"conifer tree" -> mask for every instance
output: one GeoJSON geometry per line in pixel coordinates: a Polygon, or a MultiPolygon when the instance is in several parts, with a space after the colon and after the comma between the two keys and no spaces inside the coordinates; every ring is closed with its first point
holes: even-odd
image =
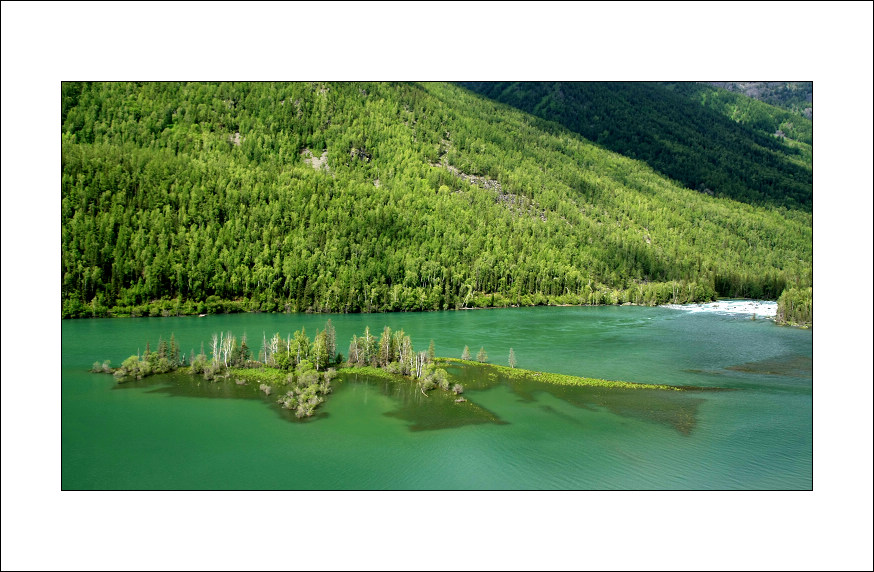
{"type": "Polygon", "coordinates": [[[379,365],[384,366],[391,362],[393,357],[392,344],[392,338],[391,329],[387,326],[385,326],[382,334],[379,340],[379,365]]]}
{"type": "Polygon", "coordinates": [[[326,349],[328,357],[328,363],[335,363],[337,350],[336,343],[336,332],[331,320],[332,319],[328,319],[325,329],[326,349]]]}
{"type": "Polygon", "coordinates": [[[169,356],[170,363],[173,368],[177,368],[180,364],[179,347],[175,339],[175,334],[171,333],[169,348],[170,355],[169,356]]]}
{"type": "Polygon", "coordinates": [[[244,334],[241,341],[241,346],[240,359],[244,364],[251,359],[251,353],[247,343],[246,335],[244,334]]]}
{"type": "Polygon", "coordinates": [[[465,346],[461,358],[463,360],[469,361],[471,358],[468,346],[465,346]]]}
{"type": "Polygon", "coordinates": [[[480,363],[484,363],[487,361],[488,357],[483,347],[482,346],[477,355],[477,359],[480,363]]]}
{"type": "Polygon", "coordinates": [[[508,363],[511,368],[515,368],[517,364],[516,357],[515,358],[514,350],[510,347],[508,363]]]}

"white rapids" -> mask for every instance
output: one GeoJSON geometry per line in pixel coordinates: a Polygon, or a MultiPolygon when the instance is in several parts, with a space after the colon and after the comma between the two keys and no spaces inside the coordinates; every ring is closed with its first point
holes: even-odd
{"type": "Polygon", "coordinates": [[[670,304],[661,306],[661,307],[686,311],[690,313],[706,312],[731,315],[754,315],[765,318],[775,318],[777,311],[777,303],[773,301],[755,300],[718,300],[720,301],[697,304],[670,304]]]}

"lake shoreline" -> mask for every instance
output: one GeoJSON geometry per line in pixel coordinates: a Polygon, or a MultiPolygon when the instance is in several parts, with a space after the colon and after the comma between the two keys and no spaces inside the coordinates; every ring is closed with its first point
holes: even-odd
{"type": "MultiPolygon", "coordinates": [[[[402,310],[384,310],[349,312],[334,312],[309,309],[303,310],[281,310],[268,311],[257,309],[243,309],[239,307],[233,307],[228,310],[203,312],[198,310],[188,311],[181,311],[174,308],[159,308],[158,312],[143,313],[121,312],[110,309],[102,315],[63,316],[61,320],[70,320],[100,318],[121,318],[202,317],[236,314],[274,314],[297,315],[352,315],[426,313],[460,311],[509,309],[514,308],[556,307],[589,308],[614,307],[655,307],[681,309],[685,307],[702,307],[727,301],[740,301],[764,304],[777,304],[777,300],[734,298],[718,298],[710,300],[680,304],[665,303],[649,304],[630,302],[618,302],[614,304],[573,304],[563,303],[559,304],[547,303],[526,305],[522,304],[512,304],[500,306],[464,306],[455,308],[402,310]]],[[[143,306],[153,306],[161,301],[154,301],[143,306]]],[[[225,301],[241,305],[242,301],[225,301]]]]}

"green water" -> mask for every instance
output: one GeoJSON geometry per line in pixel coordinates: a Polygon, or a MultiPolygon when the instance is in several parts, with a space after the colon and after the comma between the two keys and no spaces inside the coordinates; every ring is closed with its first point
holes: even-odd
{"type": "Polygon", "coordinates": [[[87,373],[94,361],[108,359],[114,364],[173,333],[186,353],[222,330],[256,339],[279,332],[283,337],[304,326],[311,338],[329,316],[253,314],[198,317],[62,321],[62,488],[67,489],[393,489],[812,489],[812,332],[777,326],[768,320],[658,308],[598,307],[592,308],[526,308],[499,310],[330,316],[336,328],[339,349],[345,356],[349,339],[369,325],[377,333],[386,325],[407,331],[417,349],[425,349],[433,338],[438,355],[459,357],[466,344],[474,355],[484,345],[491,362],[505,365],[512,346],[520,368],[608,379],[728,389],[724,391],[663,392],[561,387],[483,376],[461,366],[449,369],[464,385],[467,402],[456,404],[454,395],[433,391],[426,397],[410,386],[352,375],[337,381],[333,392],[311,420],[297,421],[254,387],[168,374],[120,385],[109,375],[87,373]]]}

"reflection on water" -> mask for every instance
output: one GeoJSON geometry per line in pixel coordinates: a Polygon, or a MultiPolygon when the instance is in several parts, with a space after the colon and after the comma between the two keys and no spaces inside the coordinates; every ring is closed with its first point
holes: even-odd
{"type": "Polygon", "coordinates": [[[175,397],[228,398],[232,399],[249,398],[265,398],[264,393],[260,391],[256,383],[238,384],[231,378],[208,381],[198,376],[179,373],[170,373],[150,377],[140,380],[132,380],[113,386],[112,390],[124,390],[140,388],[149,388],[148,393],[157,393],[175,397]]]}
{"type": "Polygon", "coordinates": [[[787,353],[773,357],[707,369],[684,369],[683,372],[711,377],[724,388],[761,392],[803,395],[810,395],[811,390],[810,383],[812,376],[812,359],[808,356],[792,353],[787,353]]]}
{"type": "Polygon", "coordinates": [[[689,435],[695,427],[698,409],[704,399],[694,396],[689,392],[671,392],[655,390],[641,390],[618,388],[572,387],[513,380],[509,384],[515,393],[525,400],[533,400],[536,392],[546,392],[575,406],[587,409],[604,408],[617,415],[660,424],[673,428],[683,435],[689,435]]]}
{"type": "Polygon", "coordinates": [[[666,425],[685,435],[690,435],[695,425],[699,405],[705,401],[690,391],[682,392],[617,388],[570,386],[557,385],[521,379],[508,379],[496,371],[458,364],[447,369],[450,375],[461,380],[465,387],[472,390],[484,391],[492,388],[499,384],[507,384],[519,399],[526,402],[535,402],[537,392],[544,392],[563,400],[577,407],[594,411],[598,408],[605,408],[618,415],[666,425]]]}
{"type": "MultiPolygon", "coordinates": [[[[538,392],[544,392],[582,409],[593,411],[604,408],[615,414],[669,426],[684,435],[689,435],[695,427],[698,407],[704,400],[690,392],[673,392],[616,388],[563,386],[518,379],[510,380],[494,370],[457,364],[447,369],[452,381],[462,383],[466,390],[466,401],[457,403],[455,393],[435,389],[424,395],[415,382],[382,380],[356,374],[346,374],[335,380],[335,391],[343,383],[366,384],[392,399],[396,407],[384,415],[407,421],[409,431],[437,430],[488,423],[501,425],[506,423],[495,413],[477,404],[476,394],[506,384],[522,402],[536,403],[538,392]]],[[[116,385],[115,390],[149,388],[148,392],[177,397],[236,399],[258,399],[269,403],[282,418],[297,423],[327,418],[329,414],[322,405],[313,417],[298,419],[291,410],[286,410],[276,403],[276,396],[283,391],[277,388],[272,396],[266,396],[255,383],[238,384],[233,377],[208,381],[196,376],[172,373],[116,385]]],[[[540,409],[556,415],[564,415],[548,406],[540,409]]]]}
{"type": "Polygon", "coordinates": [[[163,394],[173,397],[212,398],[227,399],[251,399],[264,401],[270,403],[272,407],[283,419],[299,423],[327,418],[330,414],[321,407],[315,410],[314,414],[310,417],[297,418],[294,410],[286,409],[276,403],[277,397],[285,392],[280,388],[275,388],[269,397],[261,390],[258,383],[240,383],[232,376],[228,378],[217,378],[212,381],[208,381],[199,376],[179,373],[170,373],[150,377],[140,380],[133,380],[113,386],[112,390],[120,390],[142,388],[148,388],[147,393],[163,394]]]}
{"type": "Polygon", "coordinates": [[[392,398],[396,404],[396,409],[385,413],[386,416],[398,418],[408,422],[410,431],[418,431],[444,429],[485,423],[506,424],[498,416],[468,399],[464,402],[456,403],[457,396],[453,393],[437,389],[428,392],[427,396],[420,391],[417,384],[411,382],[375,380],[362,375],[349,374],[344,378],[351,383],[365,383],[379,389],[383,394],[392,398]]]}
{"type": "Polygon", "coordinates": [[[781,356],[729,366],[725,369],[736,371],[759,374],[775,375],[812,378],[812,358],[796,354],[788,354],[781,356]]]}

